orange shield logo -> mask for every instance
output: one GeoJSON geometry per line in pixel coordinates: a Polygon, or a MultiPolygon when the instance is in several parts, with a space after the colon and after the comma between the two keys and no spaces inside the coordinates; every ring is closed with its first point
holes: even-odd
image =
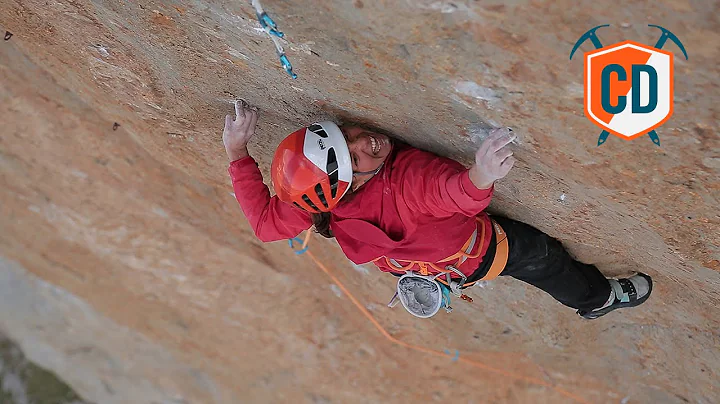
{"type": "Polygon", "coordinates": [[[628,140],[644,135],[665,123],[671,117],[673,110],[673,54],[632,41],[626,41],[593,51],[585,53],[585,115],[594,123],[604,130],[619,137],[628,140]]]}
{"type": "Polygon", "coordinates": [[[598,142],[598,146],[603,144],[611,133],[627,141],[646,134],[656,145],[660,146],[660,138],[654,129],[664,124],[673,114],[673,54],[662,49],[664,45],[670,41],[678,46],[687,61],[688,56],[683,44],[672,32],[658,25],[648,25],[663,31],[653,48],[633,41],[625,41],[604,47],[596,32],[610,24],[595,26],[583,34],[575,44],[570,53],[570,61],[581,45],[587,42],[591,43],[596,50],[584,54],[584,107],[587,118],[602,129],[598,142]]]}

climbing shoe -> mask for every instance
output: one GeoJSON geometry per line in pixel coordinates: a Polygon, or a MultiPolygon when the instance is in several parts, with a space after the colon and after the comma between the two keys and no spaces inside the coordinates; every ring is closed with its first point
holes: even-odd
{"type": "Polygon", "coordinates": [[[652,292],[652,279],[647,274],[639,273],[628,278],[618,279],[608,279],[611,287],[611,294],[605,306],[590,311],[586,310],[578,310],[577,314],[586,319],[595,319],[617,309],[637,306],[645,302],[652,292]]]}

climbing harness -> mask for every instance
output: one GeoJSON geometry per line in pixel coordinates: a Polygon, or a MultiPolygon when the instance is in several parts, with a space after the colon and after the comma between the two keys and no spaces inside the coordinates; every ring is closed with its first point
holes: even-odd
{"type": "MultiPolygon", "coordinates": [[[[429,318],[436,314],[443,306],[448,314],[452,311],[451,294],[472,304],[473,299],[462,292],[480,281],[485,281],[495,279],[505,267],[508,259],[509,247],[506,233],[496,221],[491,219],[492,228],[496,237],[496,246],[493,261],[486,275],[479,279],[467,283],[467,276],[463,273],[457,267],[468,259],[478,257],[485,238],[485,227],[479,217],[477,217],[478,226],[459,252],[438,262],[458,261],[454,265],[450,264],[443,268],[434,263],[419,261],[410,261],[406,266],[402,266],[397,260],[383,256],[376,259],[385,258],[387,263],[393,268],[405,273],[398,279],[396,291],[386,307],[392,308],[396,306],[399,301],[410,314],[420,318],[429,318]],[[412,270],[416,265],[420,269],[418,272],[412,270]],[[477,245],[478,250],[475,254],[471,253],[477,245]],[[437,274],[430,274],[428,270],[435,270],[437,274]],[[478,227],[481,231],[478,238],[478,227]],[[458,278],[453,278],[453,273],[458,278]]],[[[297,255],[306,253],[312,231],[308,231],[304,241],[297,237],[288,240],[290,247],[294,249],[294,243],[302,244],[300,250],[294,250],[297,255]]]]}
{"type": "MultiPolygon", "coordinates": [[[[398,280],[395,293],[387,306],[391,308],[397,306],[398,302],[413,316],[421,318],[428,318],[434,316],[443,306],[448,314],[454,309],[450,304],[450,296],[453,295],[469,303],[473,302],[472,298],[462,292],[479,281],[487,281],[498,277],[507,263],[509,251],[507,237],[504,230],[496,221],[491,219],[492,228],[495,233],[495,256],[488,272],[481,278],[468,283],[466,275],[457,268],[469,258],[476,258],[480,256],[483,243],[485,239],[485,227],[481,219],[477,217],[478,226],[459,252],[439,261],[439,263],[445,263],[457,260],[454,264],[448,264],[443,268],[434,263],[422,261],[411,261],[405,266],[401,265],[397,259],[382,257],[376,259],[384,258],[390,267],[404,273],[398,280]],[[435,270],[436,274],[430,274],[429,270],[435,270]],[[416,266],[420,271],[412,271],[416,266]],[[476,246],[478,251],[472,254],[476,246]],[[478,227],[481,233],[478,238],[478,227]]],[[[307,251],[311,232],[309,230],[303,242],[297,236],[287,241],[294,250],[294,243],[302,244],[300,250],[295,250],[295,254],[301,254],[307,251]]]]}
{"type": "MultiPolygon", "coordinates": [[[[438,262],[439,263],[447,263],[457,261],[453,264],[447,264],[444,268],[430,262],[406,260],[398,260],[384,256],[374,260],[385,259],[388,266],[399,272],[405,272],[401,279],[411,273],[415,276],[432,281],[439,284],[444,297],[444,306],[449,314],[452,310],[450,303],[450,293],[472,304],[473,299],[465,294],[463,290],[473,285],[477,282],[491,280],[497,277],[505,267],[507,263],[509,248],[506,234],[500,225],[495,221],[491,219],[492,227],[496,237],[496,247],[493,261],[486,275],[479,279],[467,283],[467,276],[457,268],[468,259],[476,258],[482,253],[481,248],[484,243],[485,236],[485,228],[480,218],[476,218],[478,226],[459,252],[438,262]],[[402,265],[399,261],[407,261],[407,265],[402,265]],[[471,253],[477,245],[477,253],[471,253]],[[412,271],[418,269],[419,274],[412,271]],[[431,270],[438,273],[430,274],[431,270]],[[478,238],[478,228],[481,230],[478,238]]],[[[397,300],[403,301],[400,284],[398,280],[398,290],[387,307],[393,307],[397,304],[397,300]]],[[[419,317],[428,318],[418,315],[403,305],[410,313],[419,317]]],[[[409,295],[404,299],[410,299],[415,295],[409,295]]]]}
{"type": "Polygon", "coordinates": [[[263,9],[260,0],[252,0],[251,4],[255,8],[258,21],[261,26],[271,39],[275,46],[277,54],[284,69],[294,80],[298,77],[293,71],[293,67],[285,54],[284,50],[279,41],[278,38],[284,38],[284,33],[278,30],[277,25],[274,21],[263,9]]]}
{"type": "MultiPolygon", "coordinates": [[[[483,226],[480,218],[476,218],[479,224],[480,232],[479,239],[477,228],[459,252],[438,262],[443,263],[458,260],[455,264],[447,265],[443,268],[432,262],[416,261],[409,261],[407,265],[403,266],[395,259],[384,257],[388,265],[392,268],[406,273],[398,281],[397,291],[387,307],[395,307],[398,299],[403,302],[417,297],[411,287],[409,294],[407,288],[401,290],[400,281],[411,273],[415,277],[435,282],[439,285],[442,296],[442,305],[448,313],[452,312],[452,306],[450,306],[450,295],[452,294],[469,303],[473,302],[472,298],[462,291],[478,282],[491,280],[498,277],[507,264],[508,255],[509,251],[507,237],[502,227],[495,221],[491,219],[496,242],[495,255],[488,271],[483,277],[467,283],[467,276],[457,268],[469,258],[477,258],[481,253],[481,248],[485,239],[485,226],[483,226]],[[411,271],[415,267],[419,268],[419,274],[411,271]],[[478,245],[478,251],[472,255],[472,250],[478,245]],[[438,274],[430,275],[429,270],[435,270],[438,274]],[[403,298],[403,290],[407,292],[403,298]],[[453,279],[452,274],[458,276],[453,279]]],[[[403,304],[406,310],[416,317],[427,318],[438,312],[436,309],[430,316],[421,316],[403,304]]],[[[424,299],[424,295],[419,295],[424,299]]]]}
{"type": "Polygon", "coordinates": [[[480,247],[474,255],[472,252],[476,246],[482,246],[485,236],[485,226],[483,226],[480,218],[476,218],[478,225],[468,240],[463,246],[459,252],[439,261],[440,264],[445,264],[445,267],[438,266],[436,263],[422,261],[404,260],[395,259],[382,256],[373,261],[384,259],[389,267],[399,272],[404,272],[417,269],[423,275],[428,275],[430,270],[442,273],[454,273],[461,278],[465,277],[457,268],[469,258],[471,259],[476,258],[481,254],[480,247]],[[480,241],[478,244],[478,227],[480,230],[480,241]],[[399,261],[406,261],[407,265],[402,265],[399,261]],[[449,263],[454,260],[458,260],[453,264],[449,263]]]}

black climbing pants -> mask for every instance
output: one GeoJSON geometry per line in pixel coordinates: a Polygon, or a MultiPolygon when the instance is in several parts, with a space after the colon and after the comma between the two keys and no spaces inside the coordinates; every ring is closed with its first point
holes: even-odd
{"type": "MultiPolygon", "coordinates": [[[[602,306],[609,297],[611,287],[604,275],[593,265],[585,264],[573,259],[559,241],[527,224],[499,216],[491,216],[506,232],[509,245],[509,255],[507,264],[500,276],[510,276],[532,285],[546,292],[563,304],[576,309],[591,310],[602,306]]],[[[490,247],[478,269],[467,281],[478,279],[487,273],[495,253],[496,240],[493,233],[490,247]]]]}

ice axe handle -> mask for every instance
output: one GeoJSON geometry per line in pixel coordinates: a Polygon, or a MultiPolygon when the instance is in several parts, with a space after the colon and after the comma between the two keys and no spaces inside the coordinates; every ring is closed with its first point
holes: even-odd
{"type": "Polygon", "coordinates": [[[599,146],[605,143],[610,133],[607,131],[603,130],[601,134],[599,136],[597,146],[599,146]]]}
{"type": "Polygon", "coordinates": [[[596,49],[599,49],[603,47],[600,41],[595,32],[597,29],[610,26],[608,23],[604,25],[597,26],[589,30],[581,36],[575,44],[571,52],[570,56],[570,60],[572,60],[573,55],[582,44],[588,39],[592,42],[596,49]]]}
{"type": "Polygon", "coordinates": [[[655,130],[653,130],[648,133],[648,134],[650,138],[653,142],[655,144],[658,146],[660,146],[660,140],[658,135],[655,130]]]}

